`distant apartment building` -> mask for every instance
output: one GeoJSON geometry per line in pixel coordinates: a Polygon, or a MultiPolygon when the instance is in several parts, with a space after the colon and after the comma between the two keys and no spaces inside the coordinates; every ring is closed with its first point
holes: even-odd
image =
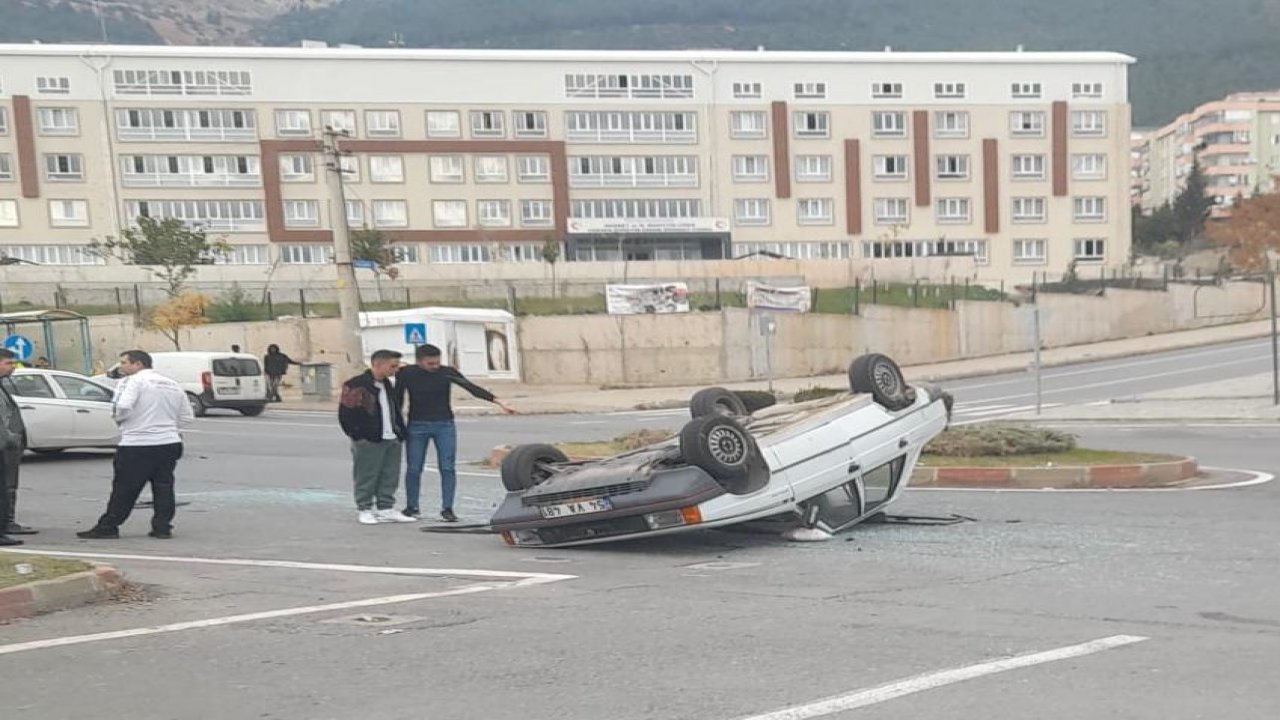
{"type": "Polygon", "coordinates": [[[874,262],[943,255],[973,258],[987,277],[1013,279],[1076,262],[1119,266],[1129,258],[1130,136],[1126,56],[1112,53],[905,53],[375,50],[354,48],[256,48],[0,45],[0,254],[42,264],[101,263],[84,249],[91,239],[116,234],[142,216],[177,218],[224,237],[233,250],[217,262],[247,265],[331,263],[331,224],[385,231],[404,265],[538,261],[547,239],[562,242],[566,261],[720,259],[765,251],[792,258],[874,262]],[[325,129],[344,132],[345,207],[331,207],[326,184],[336,180],[320,150],[325,129]]]}
{"type": "Polygon", "coordinates": [[[1174,199],[1182,189],[1194,163],[1198,161],[1206,178],[1207,194],[1215,200],[1214,216],[1224,216],[1238,199],[1277,190],[1275,176],[1280,173],[1280,90],[1263,92],[1232,94],[1223,99],[1204,104],[1148,135],[1139,152],[1142,161],[1135,169],[1141,181],[1141,206],[1148,211],[1174,199]]]}

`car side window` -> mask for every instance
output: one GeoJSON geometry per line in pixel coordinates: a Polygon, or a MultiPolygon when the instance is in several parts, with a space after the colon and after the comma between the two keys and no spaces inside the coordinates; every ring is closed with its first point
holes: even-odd
{"type": "Polygon", "coordinates": [[[54,375],[53,379],[60,387],[68,399],[73,400],[104,402],[112,402],[112,392],[94,383],[79,378],[54,375]]]}
{"type": "Polygon", "coordinates": [[[6,379],[8,389],[12,395],[19,397],[44,398],[56,398],[55,393],[44,377],[37,375],[13,375],[6,379]]]}

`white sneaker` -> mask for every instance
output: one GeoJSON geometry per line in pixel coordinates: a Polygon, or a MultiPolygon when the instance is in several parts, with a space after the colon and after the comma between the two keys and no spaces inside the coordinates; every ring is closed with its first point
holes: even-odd
{"type": "Polygon", "coordinates": [[[418,518],[405,515],[398,510],[395,509],[377,510],[376,522],[393,523],[410,523],[417,522],[418,518]]]}
{"type": "Polygon", "coordinates": [[[360,510],[358,516],[358,523],[367,525],[378,524],[380,521],[379,516],[374,510],[360,510]]]}

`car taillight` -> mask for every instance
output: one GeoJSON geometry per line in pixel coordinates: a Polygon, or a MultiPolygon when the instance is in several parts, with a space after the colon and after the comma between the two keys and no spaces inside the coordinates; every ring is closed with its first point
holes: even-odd
{"type": "Polygon", "coordinates": [[[211,391],[213,386],[212,381],[212,372],[206,371],[201,373],[201,382],[202,386],[205,391],[211,391]]]}

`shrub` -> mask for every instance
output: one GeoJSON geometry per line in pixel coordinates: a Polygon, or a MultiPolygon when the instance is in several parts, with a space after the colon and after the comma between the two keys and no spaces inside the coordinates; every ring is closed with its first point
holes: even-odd
{"type": "Polygon", "coordinates": [[[833,388],[815,386],[798,391],[795,395],[792,401],[799,403],[830,397],[842,394],[846,392],[845,390],[833,388]]]}
{"type": "Polygon", "coordinates": [[[245,290],[238,284],[234,284],[231,288],[221,294],[217,301],[207,306],[206,314],[210,321],[217,323],[254,321],[266,319],[266,309],[253,301],[245,290]]]}
{"type": "Polygon", "coordinates": [[[937,456],[960,457],[973,457],[1047,454],[1068,452],[1076,448],[1076,437],[1070,434],[1038,427],[1006,424],[988,424],[950,428],[942,433],[926,446],[924,453],[937,456]]]}

